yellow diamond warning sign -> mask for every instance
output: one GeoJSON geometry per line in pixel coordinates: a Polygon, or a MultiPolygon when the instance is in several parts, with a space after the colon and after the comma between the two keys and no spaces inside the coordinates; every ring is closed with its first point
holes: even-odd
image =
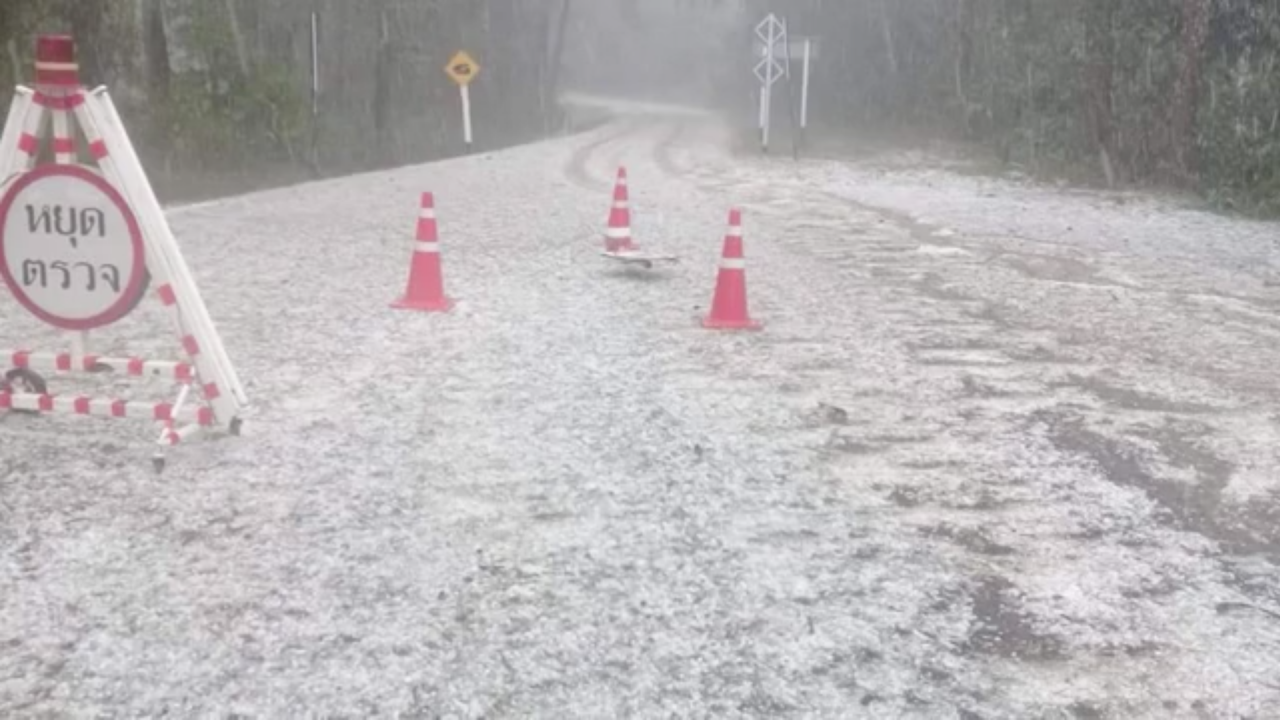
{"type": "Polygon", "coordinates": [[[465,51],[459,51],[450,59],[445,68],[445,72],[459,85],[467,85],[477,76],[481,66],[465,51]]]}

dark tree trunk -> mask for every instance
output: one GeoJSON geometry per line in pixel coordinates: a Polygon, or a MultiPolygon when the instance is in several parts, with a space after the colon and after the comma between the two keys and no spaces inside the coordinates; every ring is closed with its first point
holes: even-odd
{"type": "Polygon", "coordinates": [[[956,45],[954,64],[954,79],[956,96],[959,103],[966,138],[972,140],[978,137],[974,116],[975,106],[969,96],[968,83],[973,74],[974,56],[975,11],[972,0],[958,0],[956,24],[956,45]]]}
{"type": "Polygon", "coordinates": [[[106,82],[103,51],[105,18],[108,8],[107,0],[66,0],[64,12],[70,34],[75,38],[77,59],[82,83],[88,87],[106,82]]]}
{"type": "Polygon", "coordinates": [[[1171,112],[1171,146],[1175,168],[1181,182],[1191,183],[1196,173],[1195,143],[1195,118],[1198,101],[1203,50],[1209,29],[1210,9],[1210,0],[1183,0],[1181,17],[1182,27],[1180,46],[1179,71],[1175,87],[1171,112]]]}
{"type": "Polygon", "coordinates": [[[1113,101],[1115,43],[1114,38],[1114,20],[1117,4],[1116,0],[1087,0],[1085,7],[1085,20],[1087,63],[1085,70],[1086,91],[1085,104],[1087,121],[1091,136],[1109,187],[1114,187],[1116,183],[1115,164],[1116,158],[1113,101]]]}
{"type": "Polygon", "coordinates": [[[567,25],[574,0],[562,0],[558,20],[556,32],[548,61],[549,69],[548,92],[553,100],[558,96],[560,71],[563,58],[567,25]]]}
{"type": "Polygon", "coordinates": [[[900,66],[894,28],[894,17],[891,13],[890,6],[886,0],[880,0],[879,15],[880,26],[885,48],[887,63],[891,78],[895,80],[899,77],[900,66]]]}
{"type": "Polygon", "coordinates": [[[390,22],[386,8],[383,4],[377,14],[379,40],[374,70],[373,117],[377,151],[381,162],[390,162],[395,154],[392,145],[391,116],[391,87],[394,62],[392,41],[390,35],[390,22]]]}
{"type": "Polygon", "coordinates": [[[157,107],[168,100],[172,74],[162,4],[161,0],[148,0],[145,9],[145,20],[144,49],[148,95],[153,105],[157,107]]]}

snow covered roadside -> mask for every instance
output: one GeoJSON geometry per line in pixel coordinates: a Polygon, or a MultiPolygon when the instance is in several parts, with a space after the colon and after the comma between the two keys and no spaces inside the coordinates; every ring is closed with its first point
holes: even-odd
{"type": "Polygon", "coordinates": [[[868,164],[816,163],[805,171],[818,176],[825,193],[904,216],[920,237],[975,253],[988,265],[979,271],[959,266],[948,280],[950,290],[1000,304],[1010,317],[1043,328],[1057,324],[1060,336],[1098,341],[1093,354],[1107,358],[1112,373],[1136,375],[1128,379],[1130,394],[1101,382],[1095,390],[1131,407],[1191,412],[1253,407],[1262,423],[1217,412],[1223,432],[1204,439],[1225,449],[1227,461],[1240,470],[1224,490],[1240,499],[1280,492],[1280,479],[1261,484],[1262,467],[1275,469],[1277,432],[1269,416],[1280,396],[1275,363],[1280,350],[1280,289],[1274,287],[1276,248],[1280,241],[1280,223],[1236,219],[1186,207],[1171,200],[1141,194],[1059,190],[1010,180],[961,175],[914,156],[902,162],[868,164]],[[1159,398],[1174,398],[1164,408],[1159,398]]]}
{"type": "MultiPolygon", "coordinates": [[[[1280,578],[1274,565],[1280,460],[1277,456],[1277,297],[1261,281],[1234,270],[1230,261],[1206,262],[1196,244],[1201,225],[1242,242],[1241,256],[1263,251],[1271,226],[1170,209],[1174,219],[1108,208],[1088,195],[998,185],[996,192],[976,192],[984,181],[918,166],[896,173],[854,164],[698,157],[685,165],[703,187],[744,197],[768,220],[766,234],[788,251],[823,263],[806,277],[812,286],[826,273],[844,277],[828,290],[827,314],[849,321],[851,312],[893,323],[886,342],[905,349],[908,361],[891,365],[896,382],[869,382],[857,414],[900,407],[902,414],[857,430],[853,457],[839,473],[902,508],[881,517],[918,518],[930,536],[959,544],[977,555],[995,583],[969,595],[977,613],[985,593],[1013,602],[996,653],[1053,660],[1037,675],[1021,662],[1009,669],[1010,694],[1089,698],[1059,706],[1063,712],[1104,717],[1249,715],[1276,703],[1274,674],[1249,660],[1275,653],[1280,636],[1264,611],[1280,606],[1280,578]],[[1061,243],[1050,230],[1083,219],[1103,238],[1138,237],[1140,250],[1127,250],[1125,242],[1061,243]],[[1213,701],[1202,677],[1214,677],[1256,699],[1213,701]],[[901,453],[903,440],[911,452],[886,468],[881,458],[901,453]],[[921,413],[921,389],[936,402],[921,413]],[[1225,638],[1252,638],[1228,651],[1225,638]]],[[[821,335],[837,359],[821,382],[828,398],[853,379],[833,374],[837,367],[865,377],[868,366],[851,358],[873,341],[866,334],[843,341],[829,330],[821,335]]],[[[1159,201],[1135,199],[1137,207],[1165,208],[1159,201]]]]}
{"type": "Polygon", "coordinates": [[[1059,188],[1009,178],[981,176],[943,167],[941,159],[912,153],[856,164],[815,161],[805,167],[826,190],[865,204],[909,214],[922,225],[973,235],[997,235],[1100,252],[1121,252],[1165,262],[1184,262],[1241,273],[1256,281],[1273,279],[1280,235],[1280,223],[1231,218],[1189,206],[1187,202],[1136,192],[1112,192],[1059,188]]]}

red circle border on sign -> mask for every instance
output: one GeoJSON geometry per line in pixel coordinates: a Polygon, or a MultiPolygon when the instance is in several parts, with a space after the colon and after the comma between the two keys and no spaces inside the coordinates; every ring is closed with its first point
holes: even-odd
{"type": "Polygon", "coordinates": [[[17,301],[36,317],[55,327],[68,330],[90,330],[106,326],[121,319],[134,309],[148,277],[143,236],[135,215],[120,192],[99,174],[82,165],[40,165],[21,175],[6,190],[0,201],[0,274],[17,301]],[[26,294],[13,276],[4,252],[5,242],[4,222],[19,192],[38,180],[54,176],[72,177],[88,182],[106,195],[122,214],[125,219],[134,253],[134,259],[125,290],[114,304],[96,316],[80,319],[69,319],[51,314],[36,305],[26,294]]]}

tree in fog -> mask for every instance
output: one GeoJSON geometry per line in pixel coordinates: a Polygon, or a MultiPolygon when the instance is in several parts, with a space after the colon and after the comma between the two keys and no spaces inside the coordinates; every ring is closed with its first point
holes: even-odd
{"type": "Polygon", "coordinates": [[[824,53],[815,70],[815,95],[821,98],[823,112],[815,118],[838,128],[913,127],[918,131],[962,137],[994,147],[1001,158],[1035,172],[1080,168],[1113,184],[1128,179],[1199,187],[1211,196],[1249,199],[1260,211],[1280,211],[1280,144],[1277,140],[1280,93],[1280,4],[1237,0],[866,0],[774,2],[747,0],[753,18],[771,10],[787,17],[793,33],[821,35],[824,53]]]}
{"type": "Polygon", "coordinates": [[[73,31],[87,83],[108,82],[152,170],[180,177],[218,173],[337,172],[443,157],[462,150],[458,92],[441,70],[451,53],[464,48],[475,54],[483,69],[472,90],[478,144],[487,148],[539,137],[559,127],[557,91],[569,85],[598,92],[730,105],[736,117],[751,117],[750,28],[769,9],[786,16],[793,35],[820,35],[823,51],[815,65],[812,118],[819,133],[911,128],[918,136],[958,138],[988,146],[1004,161],[1033,173],[1065,172],[1109,183],[1150,182],[1197,188],[1212,197],[1271,212],[1280,211],[1280,3],[1247,0],[436,0],[0,0],[0,94],[30,75],[30,53],[35,32],[73,31]],[[314,117],[310,109],[310,12],[321,15],[321,94],[314,117]]]}
{"type": "Polygon", "coordinates": [[[281,172],[310,166],[313,171],[334,172],[419,161],[460,152],[462,143],[458,91],[442,70],[449,55],[464,47],[478,58],[484,70],[472,89],[477,141],[482,146],[498,146],[539,136],[557,125],[554,91],[556,55],[563,46],[558,34],[573,0],[372,0],[358,3],[341,0],[27,0],[0,3],[1,98],[7,103],[12,83],[30,81],[34,35],[40,32],[70,32],[76,39],[85,83],[108,82],[151,171],[181,176],[281,172]],[[310,23],[313,10],[321,17],[320,63],[322,92],[313,117],[310,94],[310,23]]]}

